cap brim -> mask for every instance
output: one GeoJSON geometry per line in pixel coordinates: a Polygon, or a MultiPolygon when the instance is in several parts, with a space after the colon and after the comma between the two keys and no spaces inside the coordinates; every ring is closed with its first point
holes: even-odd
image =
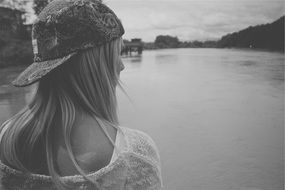
{"type": "Polygon", "coordinates": [[[55,68],[62,64],[68,60],[76,54],[78,53],[76,52],[74,52],[64,57],[52,60],[49,60],[41,62],[35,62],[33,63],[20,74],[12,83],[14,86],[18,87],[22,87],[30,85],[36,82],[41,78],[47,74],[55,68]]]}

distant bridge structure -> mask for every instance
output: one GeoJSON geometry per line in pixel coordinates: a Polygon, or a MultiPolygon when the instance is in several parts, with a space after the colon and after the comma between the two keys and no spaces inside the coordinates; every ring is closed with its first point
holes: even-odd
{"type": "Polygon", "coordinates": [[[124,48],[122,50],[121,54],[130,55],[132,55],[132,52],[137,52],[138,55],[142,54],[143,48],[143,44],[141,40],[142,39],[136,38],[132,39],[130,40],[132,41],[124,41],[124,48]]]}

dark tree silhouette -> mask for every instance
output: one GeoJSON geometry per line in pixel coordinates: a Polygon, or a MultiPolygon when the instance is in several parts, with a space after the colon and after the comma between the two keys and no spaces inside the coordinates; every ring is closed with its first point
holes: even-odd
{"type": "Polygon", "coordinates": [[[156,37],[155,42],[154,42],[156,47],[159,48],[176,48],[178,47],[180,43],[178,38],[177,37],[173,37],[168,35],[160,35],[156,37]]]}
{"type": "Polygon", "coordinates": [[[36,15],[38,15],[47,4],[53,0],[34,0],[34,4],[33,8],[35,12],[36,15]]]}
{"type": "Polygon", "coordinates": [[[285,15],[272,23],[268,24],[260,25],[252,27],[252,26],[238,32],[237,32],[223,36],[218,42],[218,47],[230,47],[253,48],[260,48],[265,49],[280,50],[284,50],[284,21],[285,15]]]}

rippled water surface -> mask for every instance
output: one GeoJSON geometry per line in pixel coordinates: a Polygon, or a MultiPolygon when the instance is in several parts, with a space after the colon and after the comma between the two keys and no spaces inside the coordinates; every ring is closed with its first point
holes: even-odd
{"type": "MultiPolygon", "coordinates": [[[[121,79],[131,101],[120,91],[118,91],[120,120],[123,126],[140,129],[150,134],[157,144],[160,151],[165,190],[283,190],[284,147],[283,143],[284,127],[284,55],[280,53],[231,49],[169,49],[171,50],[145,51],[141,57],[136,56],[123,59],[126,68],[121,74],[121,79]]],[[[0,120],[3,121],[16,112],[28,101],[33,88],[13,88],[7,84],[24,68],[20,67],[0,69],[0,120]]]]}

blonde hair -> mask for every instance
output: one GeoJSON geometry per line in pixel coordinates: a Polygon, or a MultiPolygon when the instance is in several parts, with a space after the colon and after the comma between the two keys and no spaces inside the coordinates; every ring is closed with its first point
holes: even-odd
{"type": "Polygon", "coordinates": [[[40,146],[46,151],[42,154],[47,163],[47,167],[54,183],[60,189],[67,189],[68,185],[61,181],[60,176],[55,168],[54,161],[54,148],[53,141],[55,128],[62,127],[64,139],[68,154],[78,172],[95,185],[97,183],[87,176],[79,166],[72,151],[70,136],[76,115],[76,110],[88,114],[94,118],[102,128],[107,136],[115,147],[114,143],[100,122],[105,122],[115,127],[119,124],[116,109],[117,105],[116,94],[116,85],[120,86],[118,72],[119,63],[118,63],[121,50],[122,40],[120,38],[104,45],[83,51],[69,61],[60,66],[39,81],[37,92],[30,103],[22,110],[9,120],[10,125],[4,134],[1,143],[1,160],[14,168],[29,173],[33,172],[33,166],[29,161],[33,153],[38,150],[36,147],[40,146]]]}

